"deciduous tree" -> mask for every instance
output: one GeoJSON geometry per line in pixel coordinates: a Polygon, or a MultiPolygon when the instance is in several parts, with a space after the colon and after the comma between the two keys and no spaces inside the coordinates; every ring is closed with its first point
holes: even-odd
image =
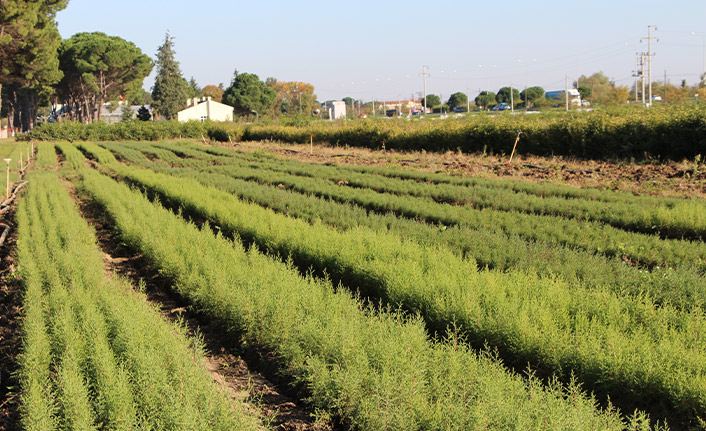
{"type": "Polygon", "coordinates": [[[201,91],[201,96],[207,97],[211,97],[212,100],[221,103],[224,91],[224,90],[215,85],[206,85],[201,91]]]}
{"type": "Polygon", "coordinates": [[[308,115],[312,113],[319,105],[316,101],[316,96],[314,93],[314,86],[310,83],[291,81],[293,82],[278,81],[273,78],[267,78],[266,83],[268,86],[276,91],[277,95],[276,101],[274,107],[274,111],[284,114],[298,114],[300,113],[308,115]]]}
{"type": "Polygon", "coordinates": [[[583,87],[590,90],[585,98],[593,103],[605,104],[611,97],[611,92],[614,85],[606,75],[602,72],[597,72],[588,77],[582,74],[574,84],[574,88],[579,88],[583,87]]]}
{"type": "Polygon", "coordinates": [[[231,85],[225,91],[223,95],[223,103],[233,106],[237,115],[248,116],[254,112],[261,114],[269,111],[274,105],[277,96],[275,90],[267,86],[264,82],[260,81],[258,75],[247,73],[238,73],[236,69],[231,85]]]}

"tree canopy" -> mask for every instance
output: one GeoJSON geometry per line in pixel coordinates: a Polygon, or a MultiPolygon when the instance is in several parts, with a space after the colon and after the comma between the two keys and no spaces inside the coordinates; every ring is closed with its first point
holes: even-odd
{"type": "Polygon", "coordinates": [[[489,91],[481,91],[478,95],[474,100],[476,105],[482,109],[488,109],[496,104],[496,93],[489,91]]]}
{"type": "Polygon", "coordinates": [[[207,97],[211,97],[212,100],[221,103],[224,91],[224,90],[219,87],[215,85],[206,85],[201,91],[201,96],[207,97]]]}
{"type": "Polygon", "coordinates": [[[236,70],[231,84],[225,91],[222,99],[223,103],[234,107],[236,115],[249,115],[253,112],[260,114],[268,112],[273,107],[277,97],[276,91],[261,81],[257,75],[248,73],[238,73],[236,70]]]}
{"type": "Polygon", "coordinates": [[[593,103],[599,103],[603,104],[608,103],[612,96],[612,89],[614,88],[614,84],[610,80],[603,72],[597,72],[588,77],[581,75],[578,80],[574,83],[574,87],[579,89],[584,88],[584,93],[587,93],[585,97],[593,103]]]}
{"type": "Polygon", "coordinates": [[[308,115],[312,113],[318,106],[314,92],[314,86],[310,83],[291,81],[293,82],[278,81],[273,78],[267,78],[266,82],[267,86],[275,90],[277,95],[274,107],[274,111],[284,114],[298,114],[300,113],[308,115]]]}
{"type": "Polygon", "coordinates": [[[537,86],[526,88],[526,89],[519,93],[523,102],[527,102],[526,105],[528,106],[533,103],[539,99],[543,98],[545,94],[544,88],[537,86]]]}
{"type": "Polygon", "coordinates": [[[194,77],[192,76],[188,82],[188,84],[190,92],[190,97],[199,97],[201,94],[202,89],[201,88],[198,84],[194,77]]]}
{"type": "Polygon", "coordinates": [[[61,41],[55,21],[56,13],[66,7],[68,0],[8,1],[0,1],[0,92],[6,86],[4,93],[9,96],[8,105],[12,114],[10,119],[25,130],[33,127],[40,97],[47,99],[53,90],[52,86],[61,79],[57,54],[57,49],[61,41]]]}
{"type": "MultiPolygon", "coordinates": [[[[427,94],[426,99],[426,107],[430,108],[433,107],[441,105],[441,100],[440,96],[433,94],[427,94]]],[[[422,101],[422,104],[424,104],[424,101],[422,101]]]]}
{"type": "Polygon", "coordinates": [[[154,85],[152,89],[152,107],[161,115],[167,119],[171,119],[175,117],[177,113],[185,107],[187,98],[189,98],[191,91],[188,83],[181,73],[178,62],[176,61],[174,47],[173,38],[167,32],[163,45],[158,48],[157,59],[157,74],[154,85]]]}
{"type": "Polygon", "coordinates": [[[520,93],[516,88],[507,87],[503,87],[497,92],[495,100],[499,103],[505,103],[510,104],[511,102],[515,105],[521,102],[520,93]]]}
{"type": "Polygon", "coordinates": [[[152,70],[153,61],[131,42],[115,36],[109,36],[100,32],[93,33],[79,33],[64,41],[59,48],[60,67],[64,75],[58,86],[59,94],[72,111],[78,111],[78,115],[81,120],[92,121],[100,118],[101,108],[105,101],[114,99],[141,86],[144,79],[152,70]]]}
{"type": "Polygon", "coordinates": [[[450,109],[453,109],[457,107],[461,107],[465,108],[468,104],[468,98],[466,94],[462,92],[457,92],[452,94],[449,98],[447,103],[450,109]]]}

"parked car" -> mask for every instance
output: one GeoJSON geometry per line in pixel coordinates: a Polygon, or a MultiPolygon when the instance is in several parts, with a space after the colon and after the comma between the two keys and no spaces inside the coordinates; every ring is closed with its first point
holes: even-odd
{"type": "Polygon", "coordinates": [[[511,106],[504,102],[502,102],[493,107],[492,110],[495,111],[511,110],[511,106]]]}

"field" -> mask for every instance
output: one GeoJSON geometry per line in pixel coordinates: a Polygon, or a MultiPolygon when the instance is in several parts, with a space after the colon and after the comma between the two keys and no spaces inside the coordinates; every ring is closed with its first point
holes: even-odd
{"type": "Polygon", "coordinates": [[[25,179],[29,181],[10,220],[14,231],[2,255],[3,307],[12,322],[0,325],[14,346],[0,340],[0,356],[16,366],[0,370],[3,388],[13,384],[0,415],[7,429],[429,429],[686,430],[706,428],[706,204],[701,160],[664,163],[597,162],[520,156],[509,165],[505,155],[434,154],[272,143],[206,144],[200,140],[40,142],[25,179]]]}

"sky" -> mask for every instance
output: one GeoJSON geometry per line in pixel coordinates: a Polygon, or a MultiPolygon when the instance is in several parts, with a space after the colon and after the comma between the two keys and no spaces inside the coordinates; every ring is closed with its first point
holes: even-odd
{"type": "MultiPolygon", "coordinates": [[[[408,0],[309,1],[275,1],[175,0],[160,2],[153,0],[70,0],[67,8],[58,13],[57,20],[63,39],[80,32],[101,32],[133,42],[153,60],[168,31],[174,39],[176,56],[185,79],[194,78],[200,86],[223,83],[227,88],[235,70],[257,74],[263,81],[270,76],[282,81],[300,81],[312,83],[320,101],[349,97],[365,101],[419,98],[424,89],[423,66],[427,65],[426,93],[440,95],[445,101],[453,92],[468,92],[473,99],[480,90],[496,91],[503,86],[522,87],[540,85],[547,91],[563,89],[567,75],[570,85],[580,76],[602,71],[619,85],[633,86],[637,52],[647,52],[648,25],[653,25],[653,81],[667,80],[678,85],[684,79],[691,85],[697,83],[706,63],[706,0],[639,1],[627,0],[559,1],[475,0],[439,2],[408,0]]],[[[143,83],[148,92],[154,81],[154,71],[143,83]]]]}

